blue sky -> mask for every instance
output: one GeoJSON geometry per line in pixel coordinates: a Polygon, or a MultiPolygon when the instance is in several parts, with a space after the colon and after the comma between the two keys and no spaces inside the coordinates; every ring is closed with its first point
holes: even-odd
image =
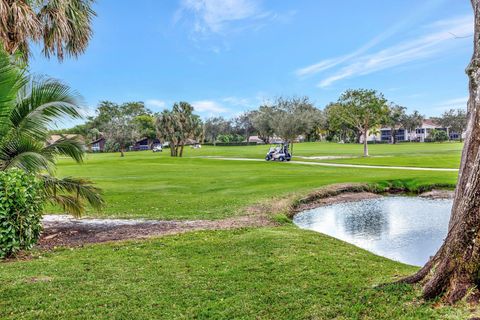
{"type": "Polygon", "coordinates": [[[191,102],[203,117],[218,115],[229,117],[259,105],[280,95],[308,95],[319,108],[336,99],[347,88],[372,88],[383,92],[387,98],[412,110],[416,109],[427,115],[438,115],[448,108],[465,106],[467,95],[467,80],[464,71],[472,52],[472,15],[469,1],[451,0],[348,0],[344,1],[322,0],[136,0],[98,0],[94,7],[98,15],[94,22],[94,36],[86,53],[77,59],[70,59],[60,63],[53,59],[47,60],[37,51],[31,62],[31,70],[36,73],[46,74],[63,80],[83,95],[88,112],[92,113],[99,101],[108,100],[118,102],[143,101],[154,111],[160,111],[179,100],[191,102]]]}

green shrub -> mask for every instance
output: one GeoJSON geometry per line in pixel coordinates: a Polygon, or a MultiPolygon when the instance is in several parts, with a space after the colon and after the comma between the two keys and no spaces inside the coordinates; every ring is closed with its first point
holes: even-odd
{"type": "Polygon", "coordinates": [[[41,218],[44,201],[41,183],[34,176],[17,169],[0,172],[0,259],[14,255],[19,251],[25,249],[29,249],[38,241],[41,231],[41,218]]]}

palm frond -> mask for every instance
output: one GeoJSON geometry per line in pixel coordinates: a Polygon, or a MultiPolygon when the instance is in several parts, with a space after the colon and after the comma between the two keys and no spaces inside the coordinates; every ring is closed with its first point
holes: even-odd
{"type": "Polygon", "coordinates": [[[42,154],[42,150],[44,147],[43,143],[20,136],[10,135],[3,144],[0,145],[0,170],[6,170],[15,167],[19,168],[28,172],[38,172],[44,170],[48,170],[50,166],[54,163],[54,156],[50,153],[42,154]]]}
{"type": "Polygon", "coordinates": [[[41,150],[41,154],[46,155],[50,155],[51,157],[58,156],[66,156],[71,158],[78,163],[83,162],[84,154],[85,156],[84,149],[84,143],[78,139],[74,138],[62,137],[62,138],[48,145],[41,150]]]}
{"type": "Polygon", "coordinates": [[[54,121],[66,117],[72,119],[77,119],[82,118],[79,107],[81,100],[80,96],[66,85],[54,79],[42,78],[37,77],[32,79],[29,84],[23,87],[18,96],[16,106],[12,111],[10,115],[10,120],[13,126],[24,134],[28,134],[35,139],[45,139],[48,134],[49,126],[54,121]]]}
{"type": "Polygon", "coordinates": [[[81,216],[85,211],[85,203],[86,203],[96,210],[101,210],[105,205],[102,195],[102,190],[94,186],[90,180],[81,178],[67,177],[61,179],[48,175],[40,175],[40,177],[44,183],[47,198],[52,204],[61,206],[65,211],[75,216],[81,216]]]}

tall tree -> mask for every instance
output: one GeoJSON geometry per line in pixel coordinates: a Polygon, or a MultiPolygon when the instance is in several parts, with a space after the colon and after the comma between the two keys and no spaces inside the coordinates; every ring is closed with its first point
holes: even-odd
{"type": "Polygon", "coordinates": [[[402,124],[402,120],[405,118],[406,114],[405,112],[406,108],[395,104],[391,104],[388,109],[387,115],[386,115],[384,124],[387,125],[390,129],[391,139],[391,141],[394,145],[397,141],[397,130],[402,124]]]}
{"type": "Polygon", "coordinates": [[[109,126],[105,128],[104,133],[107,141],[112,149],[120,151],[120,156],[124,158],[127,147],[135,143],[135,142],[140,136],[136,126],[131,117],[127,113],[120,112],[112,117],[109,122],[109,126]]]}
{"type": "Polygon", "coordinates": [[[198,142],[202,140],[204,135],[203,124],[199,116],[194,114],[193,113],[194,109],[188,102],[179,102],[174,104],[171,111],[165,110],[160,114],[158,115],[156,123],[158,137],[161,141],[166,142],[168,141],[170,146],[171,156],[175,157],[177,156],[182,157],[185,144],[191,139],[198,142]]]}
{"type": "Polygon", "coordinates": [[[388,113],[388,108],[387,101],[382,94],[374,90],[359,89],[357,90],[348,90],[344,92],[338,100],[338,104],[340,107],[338,110],[340,118],[348,125],[357,129],[363,135],[364,153],[365,157],[369,156],[368,149],[368,134],[370,130],[380,124],[388,113]]]}
{"type": "Polygon", "coordinates": [[[360,131],[355,127],[346,122],[343,118],[342,115],[344,111],[342,106],[337,103],[330,103],[325,107],[324,112],[326,116],[326,127],[328,131],[328,137],[327,139],[335,141],[341,141],[345,142],[354,141],[356,137],[360,136],[360,131]]]}
{"type": "Polygon", "coordinates": [[[273,118],[274,110],[272,106],[263,105],[258,108],[260,109],[253,111],[252,116],[252,122],[253,126],[257,132],[260,139],[265,143],[269,143],[270,139],[274,133],[273,124],[272,122],[273,118]]]}
{"type": "Polygon", "coordinates": [[[291,143],[291,150],[293,154],[293,142],[301,135],[306,135],[314,129],[318,121],[321,116],[321,112],[313,104],[308,97],[300,97],[287,98],[279,97],[276,101],[273,107],[272,126],[275,134],[286,142],[291,143]]]}
{"type": "Polygon", "coordinates": [[[211,117],[205,121],[205,138],[209,141],[215,145],[218,139],[219,135],[223,134],[227,134],[231,132],[231,125],[230,121],[227,120],[222,117],[211,117]]]}
{"type": "Polygon", "coordinates": [[[478,287],[480,270],[480,145],[480,102],[478,98],[480,94],[480,0],[471,0],[474,13],[473,55],[471,61],[466,70],[469,80],[468,121],[465,144],[463,149],[457,185],[447,235],[442,245],[435,255],[414,275],[403,280],[408,283],[423,282],[423,296],[428,299],[442,296],[447,303],[455,303],[467,295],[474,300],[478,300],[479,291],[478,287]]]}
{"type": "Polygon", "coordinates": [[[419,113],[419,112],[415,110],[410,114],[405,114],[400,121],[401,122],[401,126],[409,132],[409,140],[411,141],[412,136],[412,132],[414,131],[421,126],[424,119],[424,116],[419,113]]]}
{"type": "Polygon", "coordinates": [[[462,135],[466,129],[467,125],[467,115],[466,110],[458,108],[460,109],[451,109],[443,113],[437,120],[442,127],[448,128],[450,132],[454,132],[459,134],[461,140],[462,135]]]}
{"type": "Polygon", "coordinates": [[[62,61],[66,55],[75,57],[83,53],[87,47],[92,35],[91,23],[95,13],[92,8],[93,0],[0,0],[0,41],[7,53],[11,55],[17,55],[27,62],[30,52],[30,47],[32,43],[40,44],[43,48],[43,53],[46,57],[55,56],[62,61]]]}
{"type": "Polygon", "coordinates": [[[60,205],[67,212],[75,215],[79,215],[84,212],[87,203],[98,209],[103,205],[103,201],[100,190],[93,186],[91,182],[85,179],[68,177],[61,179],[54,177],[57,156],[63,156],[71,158],[77,162],[82,162],[84,155],[84,145],[76,138],[63,137],[56,141],[49,141],[50,133],[49,129],[55,121],[61,118],[80,119],[79,97],[67,86],[55,80],[42,77],[36,78],[29,77],[26,73],[10,63],[10,57],[0,48],[0,171],[8,170],[15,167],[37,175],[43,181],[47,200],[54,204],[60,205]]]}

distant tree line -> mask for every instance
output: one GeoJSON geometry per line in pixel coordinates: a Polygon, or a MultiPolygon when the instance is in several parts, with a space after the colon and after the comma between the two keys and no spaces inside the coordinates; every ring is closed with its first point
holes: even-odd
{"type": "MultiPolygon", "coordinates": [[[[119,104],[108,101],[102,101],[97,108],[96,115],[88,118],[86,123],[60,132],[81,134],[90,141],[101,136],[106,138],[106,151],[120,151],[122,155],[126,149],[141,138],[156,139],[170,147],[171,156],[182,156],[185,145],[192,142],[218,144],[232,144],[247,143],[250,136],[256,136],[265,143],[269,143],[275,137],[292,144],[300,137],[305,141],[327,141],[364,144],[364,155],[368,157],[368,136],[374,134],[378,134],[380,127],[390,128],[390,143],[397,143],[397,131],[401,128],[410,132],[421,126],[424,117],[417,110],[407,114],[406,108],[386,99],[383,94],[374,90],[359,89],[345,91],[337,101],[330,103],[323,109],[318,109],[308,97],[280,97],[271,102],[263,104],[254,110],[245,112],[230,119],[218,116],[208,118],[203,121],[188,102],[177,102],[171,108],[155,114],[141,102],[131,102],[119,104]]],[[[450,109],[441,116],[433,119],[441,126],[461,135],[466,127],[466,112],[462,109],[450,109]]],[[[438,130],[430,135],[436,141],[448,140],[449,136],[443,131],[438,130]]]]}

